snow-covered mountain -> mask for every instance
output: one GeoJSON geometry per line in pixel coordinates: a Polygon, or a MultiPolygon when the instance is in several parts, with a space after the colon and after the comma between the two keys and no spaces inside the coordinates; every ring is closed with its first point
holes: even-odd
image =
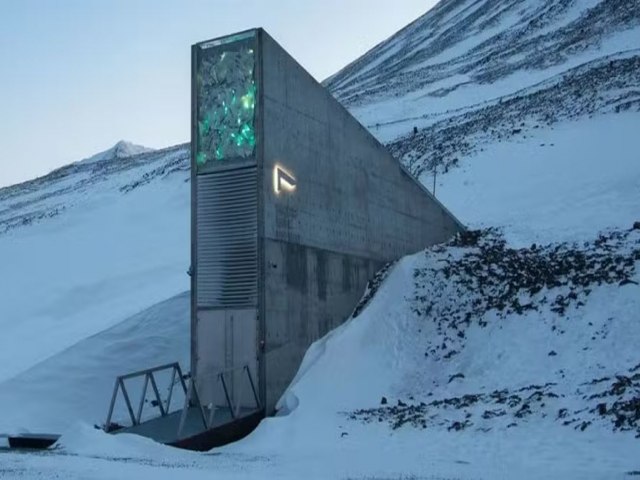
{"type": "Polygon", "coordinates": [[[122,140],[121,140],[112,147],[102,152],[80,161],[79,163],[91,163],[116,159],[124,159],[144,153],[153,151],[153,149],[138,145],[122,140]]]}
{"type": "Polygon", "coordinates": [[[583,232],[632,221],[636,212],[638,145],[633,132],[637,130],[640,105],[640,3],[623,0],[515,0],[511,1],[453,0],[444,2],[333,76],[326,86],[426,184],[432,186],[434,170],[438,175],[436,193],[465,223],[493,225],[505,220],[505,201],[511,206],[512,216],[529,215],[527,235],[537,231],[546,234],[583,232]],[[620,205],[607,215],[606,202],[590,220],[580,211],[597,209],[600,196],[613,196],[620,205]]]}
{"type": "MultiPolygon", "coordinates": [[[[280,402],[281,416],[265,420],[250,438],[217,451],[215,456],[172,451],[139,439],[107,436],[82,426],[70,428],[57,456],[1,455],[0,474],[38,477],[55,468],[69,478],[166,477],[208,478],[212,475],[237,478],[564,478],[628,478],[639,474],[640,396],[640,224],[640,22],[640,2],[624,0],[446,0],[327,80],[327,87],[431,189],[435,180],[437,197],[473,231],[450,242],[407,257],[380,273],[364,296],[356,316],[311,347],[295,380],[280,402]]],[[[189,224],[188,145],[169,149],[72,164],[36,180],[0,190],[0,432],[21,429],[59,431],[76,421],[101,423],[114,375],[167,361],[188,359],[188,290],[189,224]]]]}
{"type": "Polygon", "coordinates": [[[0,189],[0,432],[63,430],[76,420],[97,423],[104,421],[105,401],[111,394],[114,378],[124,372],[175,361],[189,365],[189,279],[186,273],[189,263],[189,150],[187,144],[156,151],[119,142],[112,148],[89,159],[71,164],[31,181],[0,189]]]}

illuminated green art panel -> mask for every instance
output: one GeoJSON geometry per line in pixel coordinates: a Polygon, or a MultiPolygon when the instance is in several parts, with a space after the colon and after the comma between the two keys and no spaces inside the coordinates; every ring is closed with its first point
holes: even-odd
{"type": "Polygon", "coordinates": [[[254,152],[256,143],[255,124],[256,85],[254,72],[255,60],[253,41],[244,41],[201,49],[197,72],[197,135],[196,164],[198,170],[223,162],[250,158],[254,152]]]}

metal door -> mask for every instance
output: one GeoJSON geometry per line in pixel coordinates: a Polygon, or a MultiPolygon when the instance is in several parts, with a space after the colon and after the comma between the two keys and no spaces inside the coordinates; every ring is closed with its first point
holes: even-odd
{"type": "Polygon", "coordinates": [[[258,271],[257,248],[257,174],[255,166],[217,171],[196,176],[197,187],[195,225],[195,310],[193,370],[196,376],[196,383],[201,401],[204,405],[226,406],[229,401],[234,405],[256,405],[252,389],[258,389],[257,366],[257,333],[258,329],[257,312],[258,271]],[[250,382],[245,367],[249,370],[254,386],[250,382]]]}

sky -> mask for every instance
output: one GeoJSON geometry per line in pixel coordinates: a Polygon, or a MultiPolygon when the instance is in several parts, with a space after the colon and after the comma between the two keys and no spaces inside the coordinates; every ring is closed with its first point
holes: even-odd
{"type": "Polygon", "coordinates": [[[4,0],[0,0],[0,187],[31,179],[66,164],[82,159],[109,148],[122,139],[153,148],[161,148],[189,141],[190,80],[190,44],[253,27],[263,27],[320,82],[431,8],[437,0],[4,0]]]}

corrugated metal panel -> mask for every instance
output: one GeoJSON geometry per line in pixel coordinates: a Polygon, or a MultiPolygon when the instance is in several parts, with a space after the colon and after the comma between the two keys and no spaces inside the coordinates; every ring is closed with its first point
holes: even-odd
{"type": "Polygon", "coordinates": [[[257,302],[257,176],[256,166],[222,171],[196,176],[197,186],[196,241],[196,286],[198,307],[242,307],[255,306],[257,302]]]}

